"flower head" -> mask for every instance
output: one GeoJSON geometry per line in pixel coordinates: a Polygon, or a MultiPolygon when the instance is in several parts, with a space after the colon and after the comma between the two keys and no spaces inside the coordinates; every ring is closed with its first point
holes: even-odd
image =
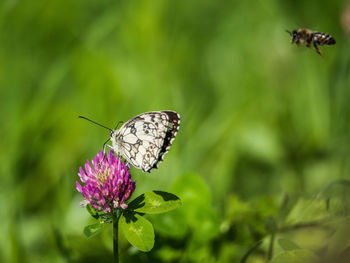
{"type": "Polygon", "coordinates": [[[135,188],[135,181],[132,181],[128,166],[117,157],[115,157],[113,150],[110,150],[106,157],[101,150],[92,161],[92,167],[88,159],[85,165],[85,172],[81,166],[78,175],[81,181],[84,185],[82,187],[78,181],[76,181],[76,189],[81,193],[82,193],[85,199],[81,204],[81,205],[85,206],[90,203],[95,209],[107,213],[111,212],[115,208],[121,207],[123,209],[127,208],[126,202],[133,192],[135,188]]]}

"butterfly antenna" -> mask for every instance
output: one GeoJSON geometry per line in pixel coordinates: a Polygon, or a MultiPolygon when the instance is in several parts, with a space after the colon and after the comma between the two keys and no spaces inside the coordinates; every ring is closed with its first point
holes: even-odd
{"type": "Polygon", "coordinates": [[[82,116],[78,116],[78,118],[81,118],[91,122],[95,124],[111,131],[114,131],[112,129],[98,123],[87,118],[82,116]]]}
{"type": "Polygon", "coordinates": [[[292,33],[288,30],[284,30],[290,35],[292,35],[292,33]]]}
{"type": "Polygon", "coordinates": [[[114,130],[116,130],[120,124],[125,123],[123,121],[119,121],[116,126],[114,130]]]}

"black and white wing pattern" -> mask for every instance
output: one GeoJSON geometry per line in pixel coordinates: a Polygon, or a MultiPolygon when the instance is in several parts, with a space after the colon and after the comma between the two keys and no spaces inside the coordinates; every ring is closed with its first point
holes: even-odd
{"type": "Polygon", "coordinates": [[[153,168],[157,168],[158,163],[162,161],[164,155],[168,152],[179,129],[180,122],[180,118],[179,114],[173,111],[155,111],[141,114],[129,120],[118,130],[112,133],[111,139],[115,152],[122,156],[130,163],[137,168],[145,172],[150,172],[153,168]]]}

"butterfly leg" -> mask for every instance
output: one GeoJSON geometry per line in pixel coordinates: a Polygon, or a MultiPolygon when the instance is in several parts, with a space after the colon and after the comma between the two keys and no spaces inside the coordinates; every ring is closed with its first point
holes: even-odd
{"type": "Polygon", "coordinates": [[[104,144],[103,149],[103,151],[105,154],[106,146],[113,150],[113,147],[112,146],[108,144],[104,144]]]}
{"type": "Polygon", "coordinates": [[[107,144],[107,142],[111,139],[108,139],[103,145],[103,152],[105,155],[105,150],[106,146],[107,146],[112,149],[113,149],[112,146],[107,144]]]}

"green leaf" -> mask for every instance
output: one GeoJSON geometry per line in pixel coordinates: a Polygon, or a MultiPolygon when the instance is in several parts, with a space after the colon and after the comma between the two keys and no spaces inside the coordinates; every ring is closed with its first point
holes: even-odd
{"type": "Polygon", "coordinates": [[[278,238],[278,242],[281,248],[282,248],[286,251],[297,250],[295,249],[300,249],[300,247],[290,240],[284,238],[280,238],[279,240],[278,238]]]}
{"type": "Polygon", "coordinates": [[[349,220],[342,220],[337,222],[336,230],[335,233],[330,237],[327,252],[328,257],[332,258],[337,256],[348,247],[350,246],[350,242],[349,238],[350,232],[350,224],[349,220]]]}
{"type": "Polygon", "coordinates": [[[91,204],[88,204],[86,207],[87,211],[91,214],[90,215],[96,219],[100,218],[99,217],[99,214],[91,204]]]}
{"type": "Polygon", "coordinates": [[[297,203],[293,207],[293,208],[288,215],[285,220],[285,225],[305,224],[311,222],[318,222],[326,220],[331,218],[331,214],[327,209],[327,204],[323,198],[299,198],[297,203]]]}
{"type": "Polygon", "coordinates": [[[179,239],[184,238],[188,230],[189,226],[186,220],[184,220],[185,216],[181,210],[173,210],[168,213],[164,214],[160,214],[152,216],[152,220],[155,230],[157,233],[166,237],[170,237],[175,239],[179,239]]]}
{"type": "Polygon", "coordinates": [[[131,211],[124,211],[119,221],[119,226],[122,230],[127,240],[135,247],[140,250],[145,252],[149,251],[153,248],[154,244],[154,232],[152,224],[146,219],[139,214],[131,211]]]}
{"type": "Polygon", "coordinates": [[[336,179],[338,180],[334,180],[329,183],[324,187],[321,190],[319,194],[321,195],[325,195],[327,196],[339,193],[341,189],[342,188],[343,188],[348,191],[350,188],[350,181],[348,180],[340,179],[336,179]]]}
{"type": "MultiPolygon", "coordinates": [[[[196,242],[200,243],[204,243],[208,242],[216,237],[220,235],[220,221],[217,214],[212,207],[208,206],[204,206],[198,209],[192,214],[190,211],[188,221],[192,229],[193,233],[193,238],[196,242]]],[[[180,212],[182,210],[175,210],[180,212]]],[[[183,215],[184,219],[186,215],[183,215]]],[[[183,214],[186,212],[184,210],[183,214]]]]}
{"type": "MultiPolygon", "coordinates": [[[[181,209],[174,210],[161,219],[163,222],[162,227],[163,233],[166,228],[168,228],[167,235],[177,238],[184,237],[189,230],[193,235],[193,239],[203,244],[214,238],[220,234],[220,221],[216,211],[211,204],[211,195],[209,187],[202,178],[194,174],[186,174],[177,178],[171,189],[177,196],[181,197],[182,207],[181,209]]],[[[159,228],[157,224],[155,228],[159,228]]]]}
{"type": "Polygon", "coordinates": [[[344,215],[344,213],[349,216],[350,206],[350,181],[348,180],[341,179],[339,180],[335,180],[326,185],[320,192],[317,196],[324,199],[326,203],[327,207],[327,211],[335,215],[344,215]]]}
{"type": "Polygon", "coordinates": [[[176,195],[169,193],[161,191],[152,191],[143,194],[138,197],[128,204],[128,208],[136,211],[136,212],[152,214],[168,212],[181,206],[181,201],[176,195]]]}
{"type": "Polygon", "coordinates": [[[83,231],[86,237],[89,238],[101,232],[104,226],[104,224],[103,222],[99,222],[91,225],[86,226],[83,231]]]}
{"type": "Polygon", "coordinates": [[[297,249],[299,250],[295,250],[287,251],[283,252],[274,257],[270,262],[271,263],[307,263],[318,262],[320,259],[312,252],[308,250],[302,249],[297,249]]]}

